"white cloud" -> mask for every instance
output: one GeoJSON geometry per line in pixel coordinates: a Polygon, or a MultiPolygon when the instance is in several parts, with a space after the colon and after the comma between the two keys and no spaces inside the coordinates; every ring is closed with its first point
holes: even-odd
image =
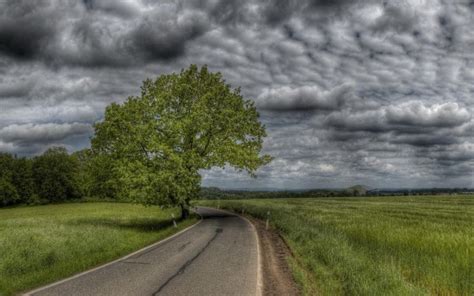
{"type": "Polygon", "coordinates": [[[257,106],[263,109],[282,111],[301,110],[333,110],[341,107],[350,97],[352,89],[352,86],[348,85],[341,85],[329,91],[321,91],[319,87],[313,86],[291,87],[287,86],[271,89],[266,89],[257,99],[257,106]]]}
{"type": "Polygon", "coordinates": [[[386,116],[389,123],[405,125],[436,127],[449,127],[458,126],[469,121],[471,119],[471,115],[467,109],[462,107],[457,103],[451,102],[440,104],[434,104],[430,106],[427,106],[421,102],[417,101],[412,101],[397,105],[389,106],[386,111],[386,116]]]}

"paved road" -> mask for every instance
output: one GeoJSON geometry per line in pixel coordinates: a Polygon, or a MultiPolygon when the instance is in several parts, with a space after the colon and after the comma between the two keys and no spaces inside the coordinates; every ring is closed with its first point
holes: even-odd
{"type": "Polygon", "coordinates": [[[249,222],[240,217],[216,210],[205,208],[199,208],[198,212],[203,216],[202,222],[172,239],[144,250],[127,258],[58,284],[34,291],[30,295],[115,295],[220,295],[257,295],[258,253],[257,238],[253,227],[249,222]]]}

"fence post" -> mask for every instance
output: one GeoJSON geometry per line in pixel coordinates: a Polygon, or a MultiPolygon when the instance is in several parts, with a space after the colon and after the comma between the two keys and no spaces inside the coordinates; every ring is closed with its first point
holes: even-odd
{"type": "Polygon", "coordinates": [[[270,212],[269,210],[267,213],[266,226],[266,230],[268,230],[269,226],[270,212]]]}
{"type": "Polygon", "coordinates": [[[172,213],[171,215],[173,220],[173,224],[175,228],[177,228],[177,224],[176,223],[174,214],[172,213]]]}

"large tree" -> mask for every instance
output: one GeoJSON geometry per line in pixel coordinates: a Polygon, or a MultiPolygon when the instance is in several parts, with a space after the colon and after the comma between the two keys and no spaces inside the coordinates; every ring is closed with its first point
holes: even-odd
{"type": "Polygon", "coordinates": [[[122,104],[113,103],[106,108],[104,121],[95,124],[95,135],[92,141],[92,150],[100,155],[106,155],[117,163],[114,167],[121,181],[121,195],[143,204],[155,204],[167,206],[180,205],[183,219],[187,216],[189,203],[198,193],[201,179],[199,172],[214,167],[224,167],[228,165],[239,170],[244,170],[254,176],[257,169],[270,161],[271,157],[267,155],[260,155],[263,139],[266,135],[265,128],[259,121],[259,115],[252,101],[243,98],[239,88],[235,89],[225,82],[220,73],[210,73],[206,66],[199,68],[192,64],[188,69],[172,74],[159,76],[156,80],[145,80],[141,89],[141,95],[130,97],[122,104]]]}
{"type": "Polygon", "coordinates": [[[108,155],[96,154],[90,149],[83,149],[72,154],[72,157],[76,160],[79,165],[79,169],[77,171],[76,179],[82,195],[86,197],[90,197],[102,199],[111,199],[117,196],[119,185],[118,179],[115,175],[114,162],[108,155]]]}

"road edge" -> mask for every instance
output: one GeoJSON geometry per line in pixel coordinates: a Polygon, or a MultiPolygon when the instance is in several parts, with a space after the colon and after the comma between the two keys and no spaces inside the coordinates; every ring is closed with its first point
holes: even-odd
{"type": "Polygon", "coordinates": [[[257,282],[257,286],[256,295],[258,296],[262,296],[263,294],[263,290],[262,269],[262,265],[261,246],[260,239],[258,233],[258,232],[254,224],[247,218],[243,216],[236,214],[246,220],[252,227],[253,228],[257,243],[257,257],[258,263],[257,282]]]}
{"type": "Polygon", "coordinates": [[[255,226],[248,218],[237,213],[217,208],[202,206],[197,206],[201,208],[206,208],[223,212],[227,214],[229,214],[237,216],[241,218],[251,225],[252,228],[256,239],[257,245],[257,279],[256,296],[262,296],[263,294],[262,265],[261,246],[259,237],[258,232],[255,226]]]}
{"type": "Polygon", "coordinates": [[[77,278],[94,271],[101,269],[118,262],[129,258],[139,253],[160,245],[174,238],[191,229],[200,224],[203,220],[202,216],[197,213],[200,217],[199,221],[189,226],[170,236],[152,244],[112,261],[105,263],[96,267],[79,273],[55,282],[49,284],[45,286],[42,286],[33,290],[28,291],[24,293],[20,293],[19,295],[27,296],[31,296],[36,293],[41,291],[61,284],[66,282],[77,278]]]}

